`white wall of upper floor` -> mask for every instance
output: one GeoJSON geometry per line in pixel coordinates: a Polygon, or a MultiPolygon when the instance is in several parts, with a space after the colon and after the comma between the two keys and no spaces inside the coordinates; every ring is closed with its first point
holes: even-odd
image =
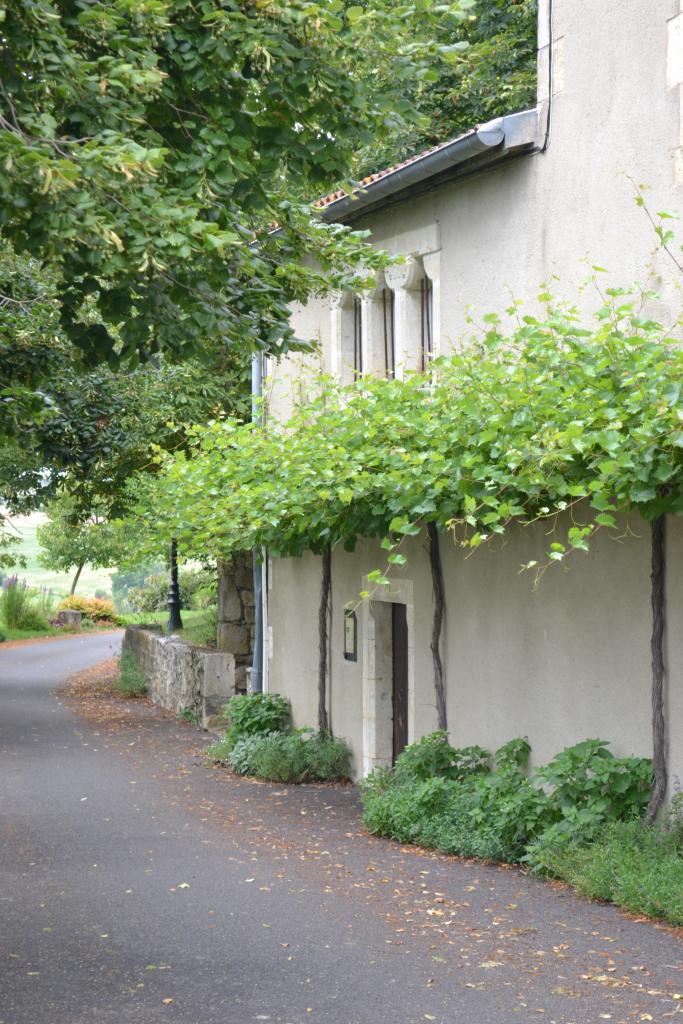
{"type": "MultiPolygon", "coordinates": [[[[359,296],[363,373],[386,371],[386,301],[389,288],[394,308],[396,373],[421,368],[426,300],[430,305],[431,352],[443,354],[464,343],[483,313],[504,311],[515,298],[533,312],[540,284],[550,281],[555,295],[579,301],[588,311],[598,307],[596,292],[581,289],[593,262],[609,270],[609,282],[625,286],[644,277],[656,242],[644,211],[635,204],[635,182],[647,185],[651,210],[683,211],[683,0],[552,0],[552,97],[549,88],[550,0],[539,0],[538,142],[543,147],[550,101],[550,132],[545,151],[518,157],[362,217],[353,226],[369,230],[372,243],[407,260],[378,277],[376,289],[359,296]]],[[[319,343],[315,355],[288,357],[269,366],[271,409],[283,416],[303,395],[310,372],[323,369],[349,381],[354,376],[354,309],[349,297],[330,296],[293,309],[292,322],[298,336],[319,343]]],[[[660,253],[651,282],[662,296],[650,312],[672,322],[683,306],[681,273],[660,253]]]]}

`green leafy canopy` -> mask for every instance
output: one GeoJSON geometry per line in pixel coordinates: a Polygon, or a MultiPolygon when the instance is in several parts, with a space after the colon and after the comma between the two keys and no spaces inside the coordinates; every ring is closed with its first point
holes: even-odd
{"type": "Polygon", "coordinates": [[[292,201],[292,196],[312,196],[350,175],[357,149],[397,129],[415,109],[403,86],[454,55],[437,35],[467,18],[475,0],[459,0],[437,5],[421,0],[394,5],[349,5],[340,0],[93,0],[40,0],[0,4],[0,232],[16,251],[42,260],[60,278],[59,313],[65,333],[93,360],[143,357],[161,349],[182,354],[211,337],[273,349],[289,338],[287,302],[348,279],[361,261],[378,262],[359,235],[315,221],[307,204],[292,201]]]}
{"type": "MultiPolygon", "coordinates": [[[[617,529],[619,512],[635,508],[646,518],[683,511],[681,468],[683,449],[683,355],[660,324],[641,315],[642,295],[608,288],[593,321],[588,326],[575,308],[560,306],[544,291],[545,316],[519,316],[515,306],[507,330],[496,315],[487,317],[484,333],[455,355],[435,361],[428,376],[417,374],[403,381],[365,378],[346,389],[320,378],[318,398],[300,407],[288,423],[268,422],[267,430],[229,420],[196,431],[193,455],[161,456],[162,472],[159,480],[136,483],[139,521],[155,538],[177,536],[185,552],[225,557],[232,551],[265,545],[275,555],[290,556],[340,543],[350,549],[363,537],[379,537],[390,553],[389,564],[400,565],[406,560],[396,548],[403,536],[417,533],[428,521],[455,532],[460,543],[470,550],[505,531],[511,522],[547,519],[551,534],[546,561],[561,562],[571,550],[585,550],[598,528],[617,529]]],[[[385,581],[378,570],[373,582],[385,581]]]]}

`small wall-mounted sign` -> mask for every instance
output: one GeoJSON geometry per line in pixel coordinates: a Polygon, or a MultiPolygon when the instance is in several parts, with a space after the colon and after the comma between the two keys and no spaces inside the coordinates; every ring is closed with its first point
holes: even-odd
{"type": "Polygon", "coordinates": [[[352,610],[347,608],[344,612],[344,659],[350,661],[357,661],[357,620],[356,613],[352,610]]]}

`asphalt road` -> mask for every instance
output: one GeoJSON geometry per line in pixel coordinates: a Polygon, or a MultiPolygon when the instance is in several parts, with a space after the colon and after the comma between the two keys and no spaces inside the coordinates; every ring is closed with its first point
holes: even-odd
{"type": "Polygon", "coordinates": [[[224,770],[207,767],[200,754],[206,739],[198,730],[143,702],[108,698],[68,699],[54,695],[55,685],[66,676],[111,655],[111,634],[0,651],[0,1024],[246,1024],[257,1021],[338,1024],[437,1024],[544,1021],[565,1024],[654,1020],[665,1024],[683,1008],[683,948],[678,934],[584,900],[513,870],[465,863],[365,836],[359,819],[357,794],[352,787],[282,787],[231,778],[224,770]]]}

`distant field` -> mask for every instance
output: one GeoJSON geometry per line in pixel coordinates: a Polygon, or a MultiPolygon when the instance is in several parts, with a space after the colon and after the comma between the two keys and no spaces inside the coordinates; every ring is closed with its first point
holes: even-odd
{"type": "MultiPolygon", "coordinates": [[[[36,527],[46,518],[39,514],[29,516],[12,518],[13,531],[17,537],[16,553],[23,555],[27,563],[26,568],[17,567],[14,571],[19,577],[27,580],[31,586],[48,588],[59,594],[69,594],[73,574],[54,573],[47,570],[39,564],[38,559],[41,550],[36,537],[36,527]]],[[[115,569],[102,569],[94,570],[85,565],[80,577],[76,592],[83,596],[94,596],[95,590],[105,590],[111,596],[111,576],[115,569]]]]}

